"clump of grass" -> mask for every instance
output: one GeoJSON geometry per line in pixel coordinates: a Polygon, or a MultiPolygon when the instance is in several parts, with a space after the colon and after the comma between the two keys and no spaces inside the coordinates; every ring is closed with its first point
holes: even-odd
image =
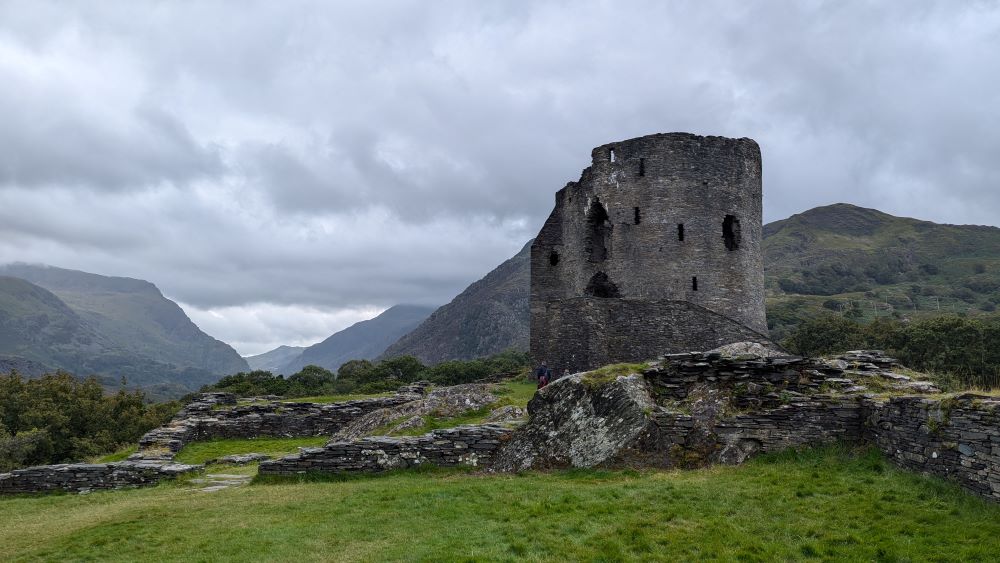
{"type": "Polygon", "coordinates": [[[633,374],[640,374],[649,368],[649,363],[621,363],[605,366],[588,372],[583,375],[581,381],[589,387],[597,387],[615,380],[618,376],[625,376],[633,374]]]}
{"type": "Polygon", "coordinates": [[[88,460],[93,463],[109,463],[123,461],[127,459],[131,455],[138,451],[138,445],[131,445],[119,449],[114,452],[88,460]]]}

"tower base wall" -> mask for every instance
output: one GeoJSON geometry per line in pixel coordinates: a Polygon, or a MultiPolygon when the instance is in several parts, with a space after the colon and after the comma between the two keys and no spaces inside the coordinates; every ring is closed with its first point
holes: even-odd
{"type": "Polygon", "coordinates": [[[557,375],[565,369],[575,372],[593,369],[609,364],[652,360],[649,351],[654,349],[659,354],[700,351],[735,342],[749,341],[770,344],[767,337],[733,320],[686,301],[668,300],[641,300],[580,297],[549,302],[537,311],[532,310],[532,325],[531,356],[535,362],[546,361],[557,375]]]}

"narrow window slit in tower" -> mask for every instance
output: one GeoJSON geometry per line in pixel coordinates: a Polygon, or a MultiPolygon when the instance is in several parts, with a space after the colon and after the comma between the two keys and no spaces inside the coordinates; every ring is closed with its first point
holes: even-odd
{"type": "Polygon", "coordinates": [[[734,215],[726,215],[723,224],[723,235],[725,246],[728,251],[733,251],[738,249],[741,241],[741,229],[740,222],[734,215]]]}
{"type": "Polygon", "coordinates": [[[560,259],[558,252],[554,251],[553,250],[550,254],[549,259],[550,265],[554,266],[558,264],[560,259]]]}
{"type": "Polygon", "coordinates": [[[639,176],[643,176],[645,175],[645,171],[644,158],[640,158],[639,161],[639,176]]]}
{"type": "Polygon", "coordinates": [[[616,157],[614,148],[611,148],[610,151],[610,162],[612,163],[616,162],[616,157]]]}
{"type": "Polygon", "coordinates": [[[698,291],[698,281],[697,276],[693,276],[692,279],[692,291],[698,291]]]}
{"type": "Polygon", "coordinates": [[[611,226],[608,221],[610,217],[607,211],[598,198],[595,197],[590,206],[587,213],[588,230],[585,242],[585,249],[590,262],[597,263],[605,261],[608,256],[608,247],[610,242],[611,226]]]}
{"type": "Polygon", "coordinates": [[[677,224],[678,240],[680,241],[684,241],[684,224],[677,224]]]}
{"type": "Polygon", "coordinates": [[[635,225],[639,225],[641,223],[640,208],[638,207],[634,207],[634,223],[635,225]]]}

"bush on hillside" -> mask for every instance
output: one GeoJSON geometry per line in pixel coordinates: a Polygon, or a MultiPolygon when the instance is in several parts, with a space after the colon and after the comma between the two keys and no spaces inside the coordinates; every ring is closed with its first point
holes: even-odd
{"type": "Polygon", "coordinates": [[[837,353],[860,348],[882,349],[896,357],[906,366],[936,374],[944,378],[943,383],[958,387],[1000,388],[1000,319],[983,319],[954,316],[943,316],[906,323],[889,319],[879,319],[869,324],[863,324],[848,318],[831,314],[816,317],[802,324],[781,342],[787,349],[797,354],[809,356],[837,353]]]}
{"type": "Polygon", "coordinates": [[[0,376],[0,472],[29,465],[78,461],[115,450],[134,443],[146,432],[167,422],[181,406],[177,402],[148,404],[144,393],[120,391],[109,396],[95,378],[81,380],[61,371],[34,379],[25,379],[16,372],[0,376]]]}

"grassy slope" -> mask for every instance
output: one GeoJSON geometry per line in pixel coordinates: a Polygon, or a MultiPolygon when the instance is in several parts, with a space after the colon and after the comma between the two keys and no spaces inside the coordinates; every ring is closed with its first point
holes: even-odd
{"type": "Polygon", "coordinates": [[[831,449],[755,460],[745,466],[681,472],[614,472],[586,471],[489,477],[451,472],[402,473],[332,482],[257,484],[208,494],[192,491],[182,483],[132,491],[0,500],[0,559],[262,560],[512,560],[517,558],[576,560],[649,560],[704,559],[783,560],[817,557],[857,560],[991,560],[1000,550],[1000,508],[965,494],[948,483],[895,470],[871,451],[856,457],[831,449]]]}
{"type": "Polygon", "coordinates": [[[181,450],[174,459],[178,462],[188,464],[201,464],[214,459],[229,455],[251,453],[260,453],[278,457],[289,454],[296,453],[299,447],[315,447],[323,445],[330,440],[327,435],[317,437],[287,438],[224,439],[196,442],[188,445],[181,450]]]}
{"type": "Polygon", "coordinates": [[[769,321],[781,337],[781,326],[794,324],[794,320],[821,313],[825,301],[838,301],[838,307],[859,307],[865,320],[896,313],[910,317],[930,316],[945,313],[981,313],[993,309],[1000,300],[1000,229],[991,227],[946,225],[889,215],[878,211],[844,204],[816,208],[764,226],[764,242],[769,321]],[[782,290],[779,283],[783,278],[787,285],[802,287],[797,291],[782,290]],[[832,291],[815,291],[825,286],[832,291]]]}

